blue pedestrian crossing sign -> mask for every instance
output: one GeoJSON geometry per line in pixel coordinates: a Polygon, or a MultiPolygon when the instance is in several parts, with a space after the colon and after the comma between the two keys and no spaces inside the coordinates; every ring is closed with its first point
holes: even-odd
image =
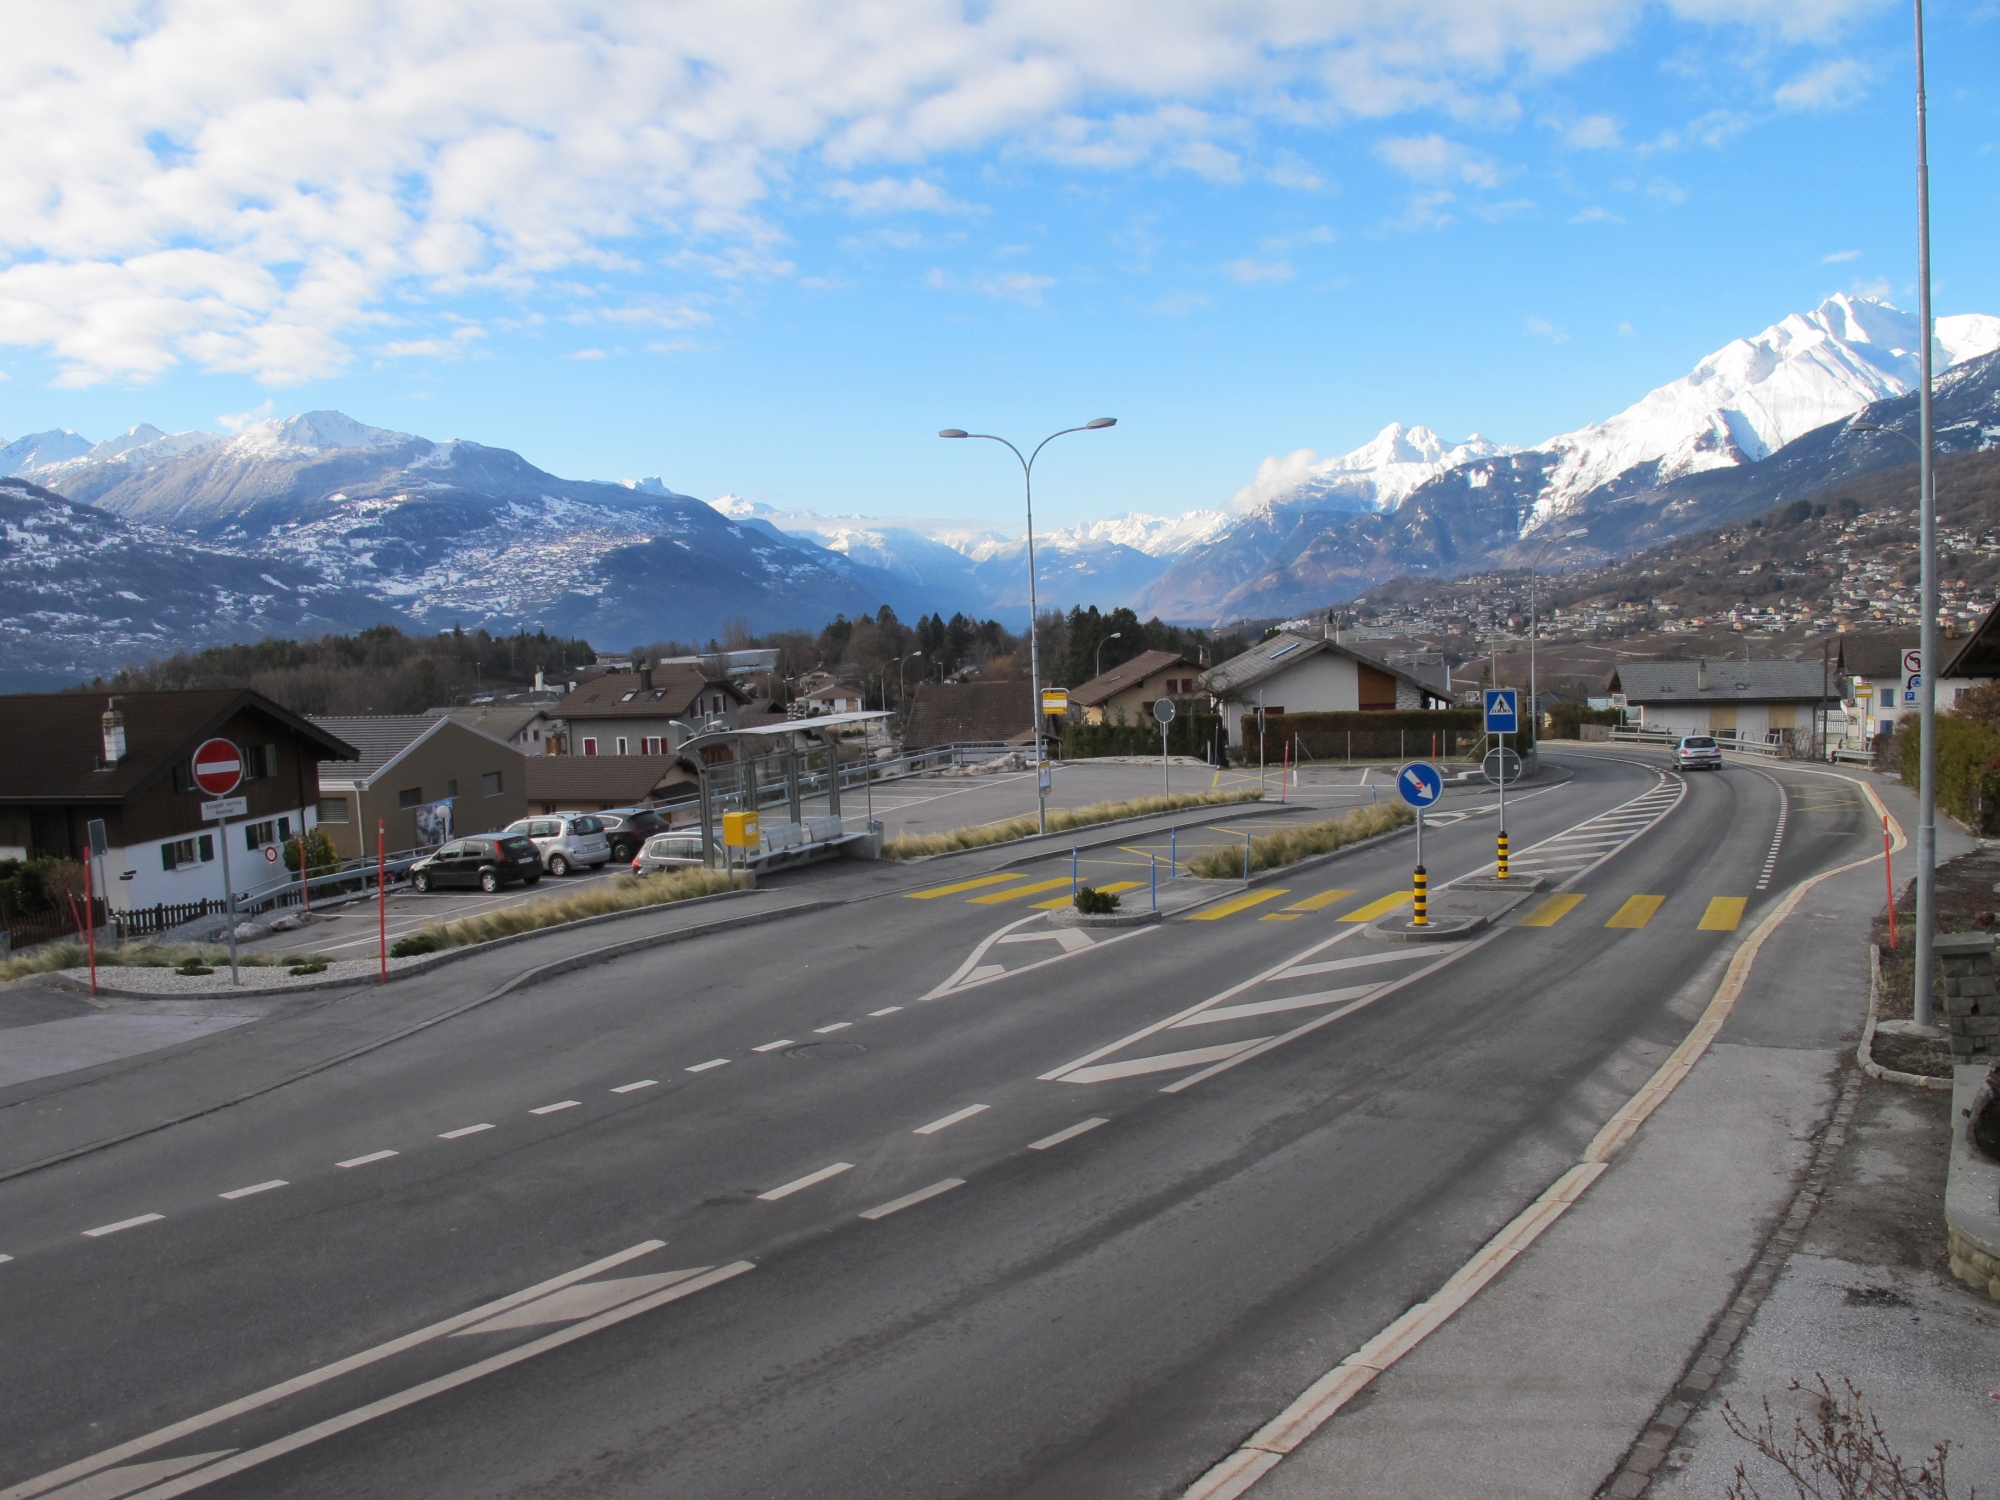
{"type": "Polygon", "coordinates": [[[1493,734],[1518,733],[1518,689],[1497,688],[1484,690],[1485,732],[1493,734]]]}
{"type": "Polygon", "coordinates": [[[1396,784],[1399,795],[1409,806],[1421,810],[1435,804],[1441,797],[1443,788],[1441,774],[1431,763],[1413,762],[1403,766],[1397,773],[1396,784]]]}

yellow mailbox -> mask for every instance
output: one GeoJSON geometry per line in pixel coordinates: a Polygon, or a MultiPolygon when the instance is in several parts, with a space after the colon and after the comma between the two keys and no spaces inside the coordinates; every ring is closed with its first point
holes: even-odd
{"type": "Polygon", "coordinates": [[[752,849],[758,846],[760,836],[758,814],[754,811],[739,812],[725,812],[723,819],[724,846],[737,849],[752,849]]]}

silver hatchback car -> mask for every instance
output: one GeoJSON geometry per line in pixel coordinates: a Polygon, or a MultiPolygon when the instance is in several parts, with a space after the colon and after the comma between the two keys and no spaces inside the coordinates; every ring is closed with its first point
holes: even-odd
{"type": "Polygon", "coordinates": [[[535,844],[548,874],[560,877],[575,869],[595,869],[608,863],[611,857],[610,843],[601,820],[588,814],[564,813],[520,819],[509,825],[507,832],[524,835],[535,844]]]}
{"type": "MultiPolygon", "coordinates": [[[[700,831],[696,829],[656,835],[647,841],[631,862],[632,873],[642,875],[661,870],[694,868],[703,866],[700,831]]],[[[724,852],[719,844],[714,847],[714,862],[718,867],[724,863],[724,852]]]]}
{"type": "Polygon", "coordinates": [[[1722,753],[1716,738],[1711,735],[1681,737],[1674,751],[1674,769],[1685,771],[1697,769],[1718,770],[1722,765],[1722,753]]]}

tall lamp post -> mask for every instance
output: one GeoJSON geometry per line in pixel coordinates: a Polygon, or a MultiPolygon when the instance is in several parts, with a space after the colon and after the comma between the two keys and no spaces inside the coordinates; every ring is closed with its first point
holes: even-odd
{"type": "Polygon", "coordinates": [[[1101,655],[1103,647],[1108,641],[1122,638],[1122,632],[1113,632],[1101,639],[1096,648],[1096,670],[1095,675],[1102,676],[1101,655]]]}
{"type": "Polygon", "coordinates": [[[1587,537],[1587,528],[1576,528],[1569,531],[1546,539],[1531,561],[1530,573],[1531,591],[1530,652],[1530,691],[1529,710],[1535,724],[1534,737],[1538,744],[1540,731],[1536,668],[1537,610],[1537,569],[1548,548],[1558,542],[1587,537]]]}
{"type": "Polygon", "coordinates": [[[924,652],[920,649],[898,658],[899,680],[898,711],[903,714],[907,726],[907,704],[905,694],[905,665],[909,659],[923,656],[924,652]]]}
{"type": "Polygon", "coordinates": [[[1031,612],[1029,632],[1031,655],[1031,706],[1035,753],[1039,832],[1047,833],[1046,796],[1042,782],[1044,717],[1041,710],[1038,646],[1038,598],[1036,588],[1032,510],[1032,467],[1043,448],[1057,437],[1076,432],[1107,429],[1116,425],[1116,418],[1097,418],[1080,426],[1061,430],[1044,439],[1025,458],[1015,445],[1003,437],[951,428],[941,430],[938,436],[948,439],[974,438],[998,442],[1009,448],[1023,467],[1027,525],[1027,546],[1031,612]]]}

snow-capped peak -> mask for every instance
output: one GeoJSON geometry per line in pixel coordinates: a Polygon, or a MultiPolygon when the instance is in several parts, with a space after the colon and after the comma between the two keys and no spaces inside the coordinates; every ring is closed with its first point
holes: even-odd
{"type": "Polygon", "coordinates": [[[287,458],[331,449],[372,449],[392,447],[411,440],[409,435],[370,426],[337,411],[321,410],[249,424],[228,445],[238,453],[287,458]]]}
{"type": "Polygon", "coordinates": [[[1229,505],[1239,514],[1278,504],[1359,511],[1391,510],[1407,495],[1435,475],[1463,463],[1512,451],[1475,433],[1461,442],[1448,442],[1428,427],[1391,422],[1367,443],[1347,453],[1322,460],[1313,449],[1299,449],[1283,457],[1265,457],[1251,483],[1234,494],[1229,505]]]}

